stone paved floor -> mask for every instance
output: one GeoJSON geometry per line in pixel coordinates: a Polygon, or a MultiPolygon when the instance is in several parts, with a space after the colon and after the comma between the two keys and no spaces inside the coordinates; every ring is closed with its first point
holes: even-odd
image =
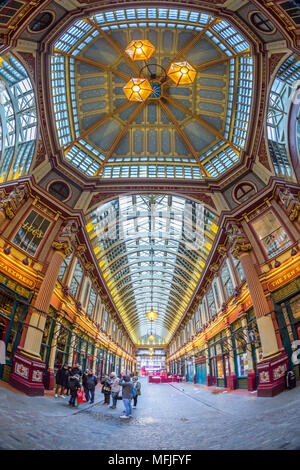
{"type": "Polygon", "coordinates": [[[300,449],[300,387],[271,398],[221,393],[214,394],[207,390],[196,387],[191,384],[148,384],[146,379],[142,379],[142,395],[131,420],[119,420],[123,407],[122,402],[118,402],[118,409],[112,410],[102,404],[102,393],[97,389],[95,405],[85,404],[76,409],[68,407],[67,400],[50,397],[33,397],[17,394],[0,386],[0,449],[107,449],[111,450],[136,449],[164,450],[217,449],[300,449]]]}

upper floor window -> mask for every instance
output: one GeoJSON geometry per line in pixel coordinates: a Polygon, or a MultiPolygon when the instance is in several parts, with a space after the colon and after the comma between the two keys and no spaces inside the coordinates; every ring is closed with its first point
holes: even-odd
{"type": "Polygon", "coordinates": [[[63,279],[67,269],[70,264],[71,258],[72,258],[72,254],[66,258],[63,259],[61,267],[58,276],[58,278],[61,282],[63,279]]]}
{"type": "Polygon", "coordinates": [[[272,211],[269,211],[251,224],[254,230],[269,258],[270,258],[276,255],[287,248],[292,243],[288,235],[285,230],[282,226],[279,220],[272,211]]]}
{"type": "Polygon", "coordinates": [[[105,332],[107,328],[108,318],[108,313],[106,310],[104,311],[103,320],[102,327],[105,332]]]}
{"type": "Polygon", "coordinates": [[[31,211],[27,218],[22,224],[15,236],[13,240],[13,243],[18,246],[29,254],[29,255],[34,256],[36,251],[45,235],[46,232],[51,222],[45,218],[41,215],[35,211],[31,211]]]}
{"type": "Polygon", "coordinates": [[[96,292],[93,287],[91,287],[90,292],[89,299],[87,307],[87,315],[91,317],[94,310],[97,296],[96,292]]]}
{"type": "Polygon", "coordinates": [[[78,292],[79,286],[81,282],[83,274],[83,269],[79,261],[77,261],[74,272],[70,287],[70,293],[75,299],[78,292]]]}
{"type": "Polygon", "coordinates": [[[240,259],[234,258],[232,258],[233,262],[236,272],[237,275],[239,280],[239,283],[242,283],[245,279],[245,275],[241,264],[240,259]]]}
{"type": "Polygon", "coordinates": [[[231,275],[228,264],[227,260],[225,260],[221,270],[221,278],[225,293],[226,297],[226,299],[230,298],[233,294],[234,290],[234,286],[232,280],[231,275]]]}

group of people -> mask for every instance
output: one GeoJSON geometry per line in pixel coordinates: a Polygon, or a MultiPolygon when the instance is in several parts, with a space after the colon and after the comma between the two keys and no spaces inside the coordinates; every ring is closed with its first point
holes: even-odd
{"type": "Polygon", "coordinates": [[[138,379],[138,377],[133,374],[127,373],[118,377],[116,373],[113,372],[109,375],[105,375],[105,376],[101,383],[102,385],[102,392],[104,395],[104,399],[103,404],[110,405],[110,398],[112,395],[112,404],[109,408],[115,409],[117,406],[117,400],[122,399],[124,407],[124,414],[119,417],[125,419],[132,417],[132,408],[136,409],[138,397],[141,395],[141,384],[138,379]],[[133,407],[131,404],[133,399],[133,407]]]}
{"type": "MultiPolygon", "coordinates": [[[[119,418],[126,419],[132,417],[132,408],[136,409],[138,397],[141,395],[141,384],[136,376],[129,372],[118,375],[114,372],[109,375],[105,375],[103,380],[101,381],[102,387],[101,391],[104,395],[104,399],[103,404],[108,405],[113,409],[116,409],[118,400],[123,400],[124,412],[119,418]],[[112,405],[110,405],[110,397],[112,397],[112,405]]],[[[65,395],[70,396],[69,404],[74,407],[76,406],[76,400],[78,391],[83,389],[86,401],[90,403],[94,403],[95,392],[95,388],[97,384],[97,379],[92,370],[87,369],[83,375],[79,364],[76,364],[74,368],[64,365],[56,372],[56,382],[55,397],[60,397],[65,398],[65,395]]]]}

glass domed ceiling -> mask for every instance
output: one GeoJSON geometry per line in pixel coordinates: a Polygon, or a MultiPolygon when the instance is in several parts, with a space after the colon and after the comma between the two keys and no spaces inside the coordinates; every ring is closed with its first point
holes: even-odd
{"type": "Polygon", "coordinates": [[[250,45],[240,33],[228,22],[202,12],[169,8],[131,8],[103,12],[74,22],[55,42],[50,62],[52,99],[58,143],[67,161],[87,176],[105,178],[190,178],[217,177],[237,162],[241,151],[245,146],[251,109],[254,63],[250,53],[250,45]],[[133,62],[124,51],[129,42],[136,39],[148,39],[157,49],[149,61],[166,69],[173,60],[186,60],[198,71],[193,84],[176,86],[171,80],[166,81],[145,103],[128,102],[122,89],[130,78],[137,76],[144,63],[140,61],[133,62]]]}

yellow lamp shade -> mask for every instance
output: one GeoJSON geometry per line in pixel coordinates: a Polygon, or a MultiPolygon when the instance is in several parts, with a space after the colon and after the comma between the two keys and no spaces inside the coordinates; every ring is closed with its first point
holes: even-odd
{"type": "Polygon", "coordinates": [[[158,312],[154,312],[152,308],[150,311],[150,312],[147,313],[148,318],[152,321],[154,321],[156,318],[158,314],[156,313],[158,312]]]}
{"type": "Polygon", "coordinates": [[[150,41],[146,40],[132,40],[128,45],[125,51],[129,56],[132,60],[148,60],[152,55],[155,51],[155,47],[152,45],[150,41]]]}
{"type": "Polygon", "coordinates": [[[196,75],[196,71],[188,62],[184,61],[185,62],[177,62],[171,63],[169,68],[167,72],[167,75],[177,84],[175,85],[185,84],[189,84],[193,83],[194,80],[196,75]]]}
{"type": "Polygon", "coordinates": [[[155,339],[155,336],[152,334],[148,336],[149,340],[151,341],[155,339]]]}
{"type": "Polygon", "coordinates": [[[123,88],[123,90],[126,96],[129,101],[137,101],[142,102],[146,100],[153,92],[153,90],[148,80],[144,78],[131,78],[123,88]]]}

